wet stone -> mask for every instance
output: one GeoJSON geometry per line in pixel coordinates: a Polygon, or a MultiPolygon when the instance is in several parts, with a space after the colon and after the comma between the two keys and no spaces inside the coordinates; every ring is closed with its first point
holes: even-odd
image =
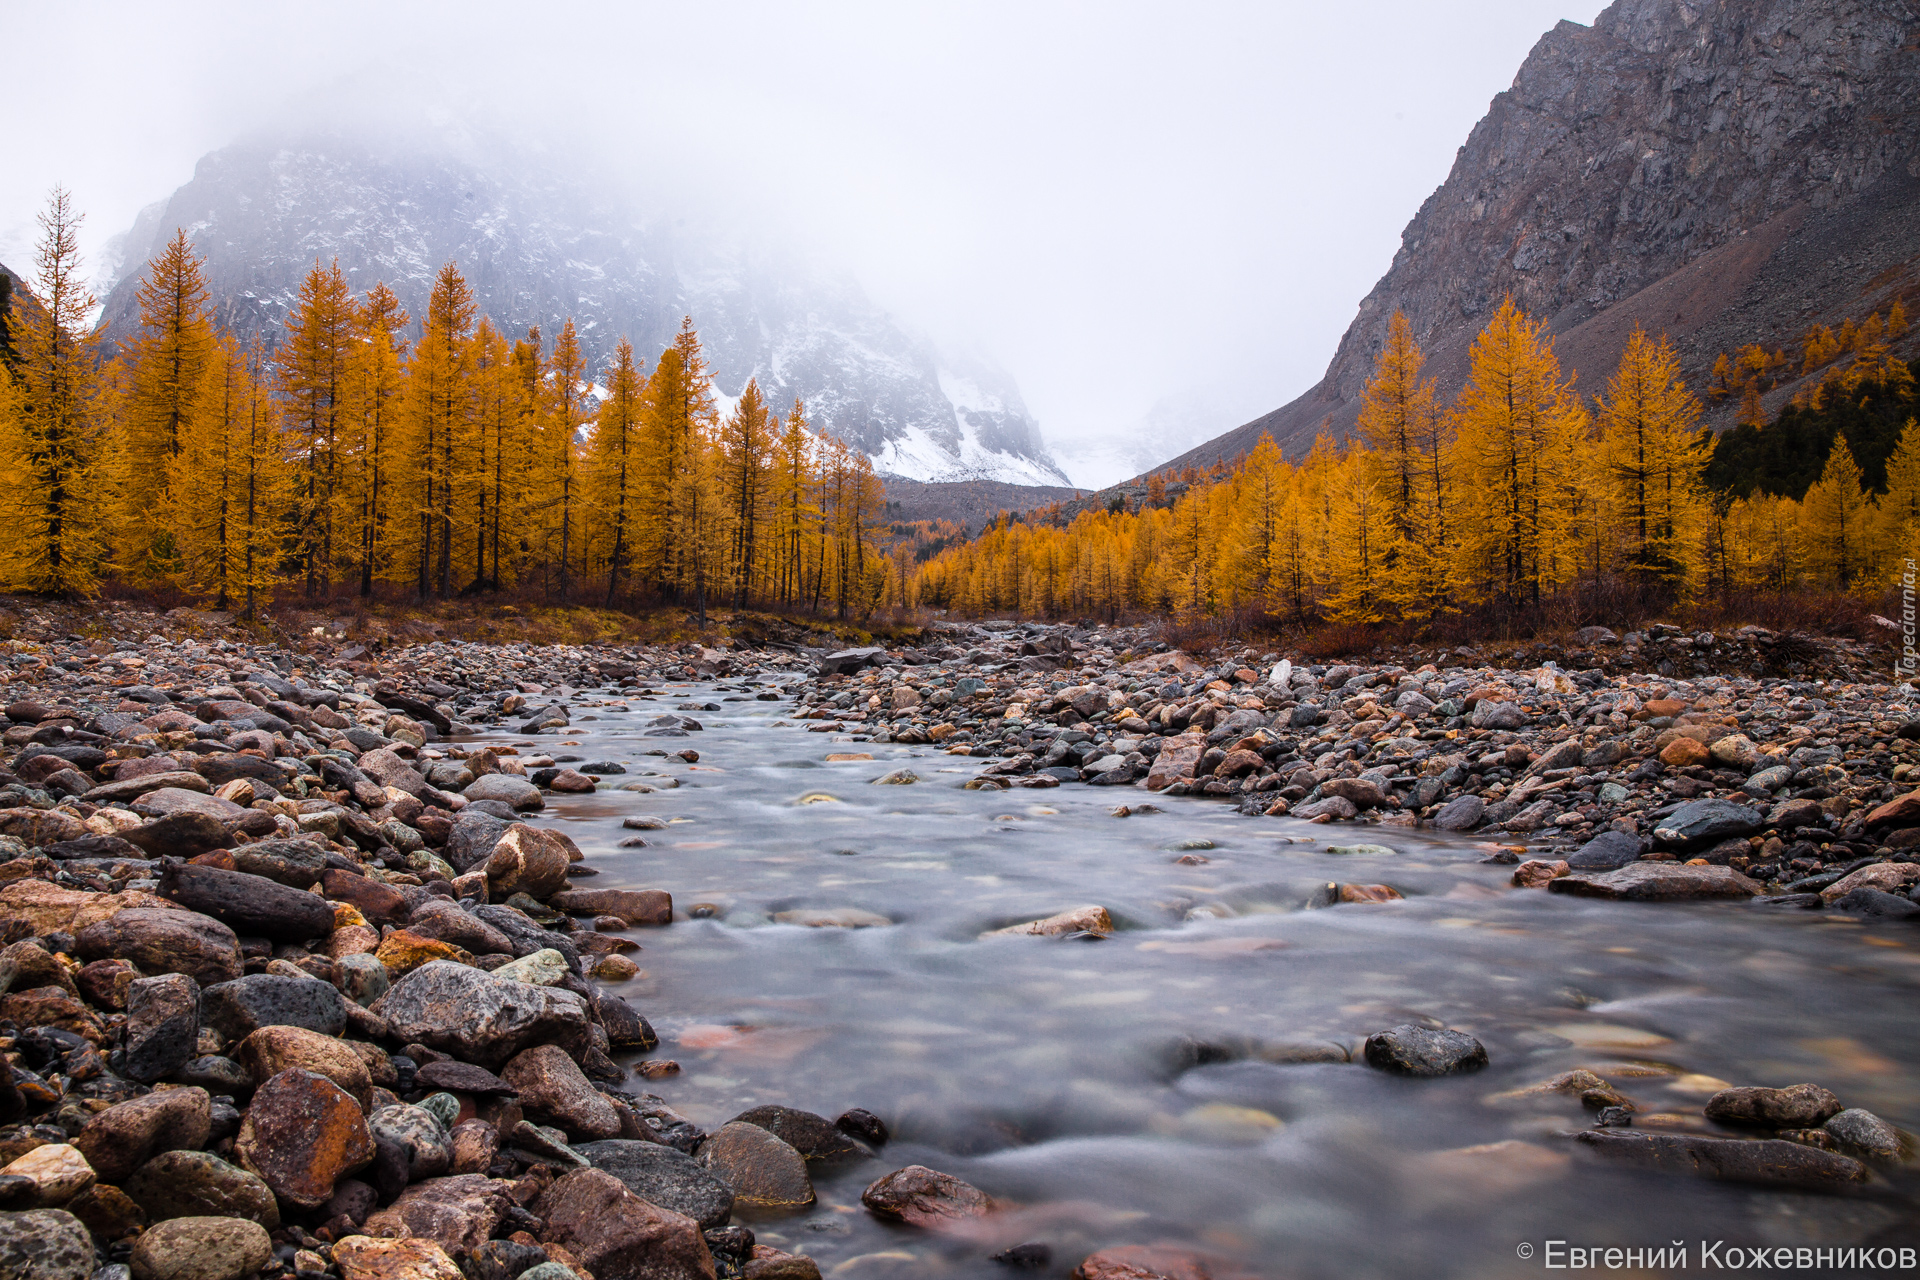
{"type": "Polygon", "coordinates": [[[124,1181],[124,1189],[152,1222],[181,1217],[229,1217],[250,1219],[271,1230],[280,1226],[279,1211],[273,1193],[261,1179],[209,1152],[178,1150],[155,1156],[124,1181]]]}
{"type": "Polygon", "coordinates": [[[1866,1168],[1854,1159],[1797,1143],[1776,1139],[1753,1141],[1680,1134],[1648,1134],[1616,1129],[1582,1131],[1575,1140],[1599,1156],[1636,1167],[1744,1183],[1812,1188],[1839,1188],[1861,1183],[1869,1177],[1866,1168]]]}
{"type": "Polygon", "coordinates": [[[1368,1036],[1363,1047],[1363,1056],[1368,1065],[1393,1074],[1428,1077],[1478,1070],[1489,1064],[1486,1050],[1477,1039],[1458,1031],[1429,1029],[1407,1024],[1368,1036]]]}
{"type": "Polygon", "coordinates": [[[699,1151],[699,1162],[733,1190],[737,1204],[753,1208],[798,1208],[814,1202],[814,1192],[804,1158],[797,1150],[758,1125],[736,1121],[722,1126],[699,1151]]]}
{"type": "Polygon", "coordinates": [[[1841,1112],[1840,1101],[1829,1091],[1814,1084],[1799,1084],[1785,1088],[1739,1087],[1722,1090],[1708,1099],[1704,1110],[1708,1118],[1727,1124],[1788,1129],[1816,1128],[1841,1112]]]}
{"type": "Polygon", "coordinates": [[[725,1226],[735,1201],[734,1191],[689,1155],[651,1141],[614,1139],[580,1144],[576,1149],[598,1169],[612,1175],[641,1199],[692,1218],[705,1230],[725,1226]]]}
{"type": "Polygon", "coordinates": [[[183,1217],[156,1224],[140,1236],[130,1259],[136,1280],[240,1280],[259,1271],[270,1258],[273,1246],[266,1230],[254,1221],[224,1217],[183,1217]]]}
{"type": "Polygon", "coordinates": [[[589,1168],[566,1174],[540,1195],[532,1211],[546,1222],[541,1240],[564,1248],[601,1280],[694,1280],[713,1276],[712,1260],[698,1223],[689,1217],[643,1200],[609,1173],[589,1168]]]}
{"type": "Polygon", "coordinates": [[[870,1184],[862,1193],[861,1202],[876,1215],[919,1227],[940,1227],[959,1220],[983,1216],[993,1208],[991,1199],[967,1182],[924,1166],[913,1165],[888,1174],[870,1184]]]}
{"type": "Polygon", "coordinates": [[[1902,1145],[1899,1133],[1894,1126],[1871,1112],[1858,1108],[1849,1108],[1827,1119],[1823,1127],[1846,1151],[1862,1158],[1878,1161],[1895,1161],[1901,1158],[1902,1145]]]}
{"type": "Polygon", "coordinates": [[[294,1068],[272,1078],[255,1093],[233,1147],[237,1162],[263,1179],[282,1201],[305,1208],[319,1207],[331,1197],[337,1179],[367,1164],[374,1157],[374,1144],[359,1106],[352,1097],[324,1076],[294,1068]]]}

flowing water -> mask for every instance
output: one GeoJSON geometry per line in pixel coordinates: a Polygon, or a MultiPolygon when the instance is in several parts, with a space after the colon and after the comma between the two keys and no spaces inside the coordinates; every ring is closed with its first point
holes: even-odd
{"type": "Polygon", "coordinates": [[[1638,1125],[1707,1128],[1698,1107],[1720,1085],[1815,1082],[1903,1127],[1920,1129],[1920,931],[1732,904],[1610,904],[1514,888],[1478,840],[1242,817],[1215,803],[1127,789],[961,790],[980,764],[924,747],[860,743],[780,721],[786,704],[746,699],[742,684],[668,686],[652,700],[585,695],[564,742],[547,735],[521,748],[627,764],[594,795],[558,798],[547,810],[600,870],[589,886],[667,888],[678,912],[671,928],[635,931],[642,974],[616,988],[649,1016],[681,1074],[642,1087],[710,1128],[752,1105],[779,1102],[832,1116],[857,1105],[883,1116],[895,1135],[878,1160],[816,1175],[819,1203],[804,1213],[748,1220],[763,1242],[813,1256],[826,1276],[1005,1276],[988,1255],[1025,1240],[1051,1244],[1059,1276],[1095,1247],[1170,1240],[1226,1256],[1260,1276],[1527,1276],[1543,1270],[1545,1241],[1662,1247],[1673,1241],[1761,1245],[1912,1243],[1914,1179],[1899,1174],[1851,1197],[1781,1192],[1602,1167],[1560,1135],[1592,1124],[1577,1098],[1497,1098],[1576,1067],[1594,1067],[1639,1104],[1638,1125]],[[1015,1207],[964,1235],[939,1235],[879,1222],[859,1206],[869,1180],[912,1162],[951,1172],[1015,1207]],[[1470,1076],[1407,1080],[1339,1060],[1370,1032],[1409,1022],[1460,1027],[1486,1044],[1492,1066],[1470,1076]],[[1110,909],[1118,931],[1105,941],[979,935],[1093,902],[1110,909]],[[1327,881],[1391,884],[1403,902],[1301,909],[1327,881]],[[778,912],[848,907],[893,922],[861,929],[775,923],[778,912]],[[686,739],[645,737],[650,720],[684,702],[719,704],[686,739]],[[650,770],[676,778],[674,790],[620,791],[650,770]],[[916,786],[869,785],[902,765],[921,775],[916,786]],[[1391,846],[1391,855],[1329,852],[1363,840],[1391,846]],[[622,818],[665,818],[662,830],[622,831],[622,818]],[[1114,806],[1145,802],[1164,812],[1112,817],[1114,806]],[[697,747],[697,765],[646,753],[697,747]]]}

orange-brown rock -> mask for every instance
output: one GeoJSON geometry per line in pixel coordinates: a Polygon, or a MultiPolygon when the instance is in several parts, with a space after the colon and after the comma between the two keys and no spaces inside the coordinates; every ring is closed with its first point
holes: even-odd
{"type": "Polygon", "coordinates": [[[373,1084],[365,1060],[343,1040],[301,1027],[286,1025],[263,1026],[249,1034],[231,1055],[259,1085],[288,1069],[299,1068],[327,1077],[353,1097],[364,1110],[369,1103],[373,1084]]]}
{"type": "Polygon", "coordinates": [[[326,1077],[297,1067],[274,1076],[256,1091],[234,1143],[234,1155],[239,1164],[262,1179],[282,1201],[304,1208],[317,1208],[331,1198],[337,1180],[371,1162],[376,1149],[359,1105],[352,1096],[326,1077]]]}

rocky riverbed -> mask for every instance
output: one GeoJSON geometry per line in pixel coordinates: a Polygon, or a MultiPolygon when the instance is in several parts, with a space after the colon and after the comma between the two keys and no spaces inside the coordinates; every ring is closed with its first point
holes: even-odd
{"type": "MultiPolygon", "coordinates": [[[[973,1266],[1107,1277],[1394,1273],[1397,1261],[1282,1260],[1205,1221],[1129,1229],[1121,1190],[1074,1210],[1037,1177],[978,1157],[1034,1141],[1035,1123],[954,1121],[968,1103],[903,1097],[885,1072],[840,1106],[801,1111],[861,1077],[847,1059],[801,1070],[808,1039],[755,1034],[722,1006],[852,970],[832,951],[793,951],[779,976],[751,960],[736,991],[697,951],[761,926],[808,940],[891,934],[912,899],[837,900],[846,877],[809,871],[810,893],[753,893],[754,870],[709,856],[737,882],[688,899],[702,842],[663,839],[675,824],[729,819],[777,864],[787,817],[712,775],[773,765],[744,758],[759,744],[820,741],[824,766],[870,770],[891,841],[958,792],[1015,849],[1059,809],[992,813],[996,792],[1073,790],[1082,821],[1184,816],[1156,865],[1192,880],[1232,872],[1235,841],[1320,843],[1309,884],[1177,891],[1079,877],[1087,902],[962,907],[968,934],[1026,935],[1040,949],[1171,928],[1142,942],[1153,978],[1106,969],[1117,1007],[1233,956],[1261,963],[1306,940],[1208,928],[1277,911],[1347,929],[1398,928],[1378,911],[1479,910],[1510,934],[1538,927],[1545,894],[1603,901],[1554,918],[1584,948],[1607,912],[1736,911],[1763,930],[1831,920],[1900,931],[1920,876],[1914,733],[1894,689],[1860,680],[1623,672],[1629,649],[1585,668],[1302,664],[1254,651],[1191,658],[1128,628],[950,627],[904,650],[418,646],[382,654],[253,646],[237,635],[179,636],[114,642],[53,635],[10,642],[0,806],[0,1024],[12,1077],[0,1095],[0,1275],[187,1280],[809,1276],[848,1234],[834,1274],[970,1274],[973,1266]],[[681,933],[672,980],[649,979],[639,953],[681,933]],[[753,738],[708,733],[752,713],[753,738]]],[[[1582,996],[1542,1033],[1456,998],[1395,996],[1424,958],[1273,1030],[1251,1013],[1233,1033],[1163,1016],[1137,1123],[1200,1148],[1277,1140],[1301,1082],[1328,1068],[1443,1091],[1480,1077],[1486,1114],[1552,1117],[1552,1142],[1476,1119],[1415,1158],[1490,1195],[1562,1176],[1568,1157],[1673,1177],[1910,1206],[1912,1138],[1871,1109],[1905,1092],[1860,1086],[1856,1051],[1827,1051],[1843,1088],[1779,1079],[1780,1053],[1743,1080],[1660,1060],[1652,1032],[1583,1032],[1582,996]],[[1253,1086],[1252,1070],[1296,1073],[1253,1086]]],[[[966,1016],[901,967],[875,987],[935,1018],[966,1016]]],[[[1899,1215],[1866,1213],[1835,1240],[1873,1248],[1897,1239],[1899,1215]]],[[[832,813],[845,797],[825,789],[782,800],[780,813],[832,813]]],[[[1844,675],[1852,654],[1796,658],[1844,675]]],[[[1411,1223],[1435,1207],[1408,1189],[1411,1223]]]]}

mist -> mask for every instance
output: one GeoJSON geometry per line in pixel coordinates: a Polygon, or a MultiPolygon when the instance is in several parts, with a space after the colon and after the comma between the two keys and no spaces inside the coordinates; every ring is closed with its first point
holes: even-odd
{"type": "Polygon", "coordinates": [[[1226,3],[1179,15],[1143,4],[730,6],[722,13],[687,6],[435,4],[29,6],[6,3],[11,46],[50,54],[13,60],[13,104],[31,126],[10,131],[0,203],[0,262],[29,270],[35,215],[54,183],[68,186],[86,217],[84,246],[95,269],[140,209],[188,180],[198,157],[247,135],[340,130],[409,142],[540,151],[575,178],[665,219],[722,225],[730,234],[852,272],[874,298],[944,346],[981,355],[1011,371],[1053,451],[1077,484],[1104,484],[1139,470],[1140,449],[1166,457],[1289,399],[1317,381],[1357,302],[1389,264],[1402,227],[1446,173],[1456,149],[1542,33],[1561,18],[1590,23],[1599,0],[1504,0],[1467,7],[1392,3],[1343,7],[1226,3]]]}

